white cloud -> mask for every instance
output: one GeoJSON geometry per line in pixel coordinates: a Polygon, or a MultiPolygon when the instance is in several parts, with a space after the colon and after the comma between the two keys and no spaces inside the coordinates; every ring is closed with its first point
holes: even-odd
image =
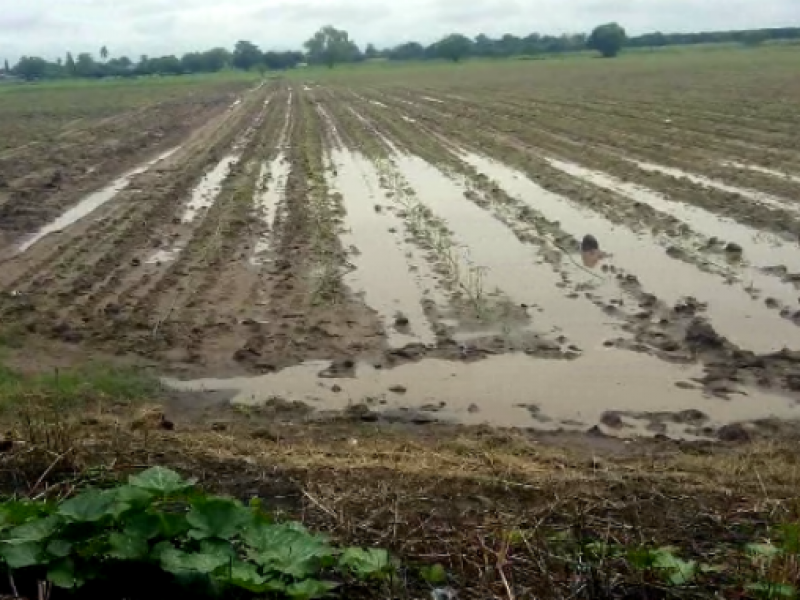
{"type": "Polygon", "coordinates": [[[231,48],[238,39],[249,39],[265,49],[298,48],[318,27],[328,23],[347,30],[360,45],[373,42],[380,47],[414,39],[426,43],[453,31],[473,36],[483,32],[494,37],[505,34],[585,32],[598,23],[617,20],[633,34],[648,31],[688,31],[787,26],[800,23],[800,2],[796,0],[577,0],[471,0],[463,3],[450,0],[371,0],[240,0],[232,4],[216,0],[41,0],[0,0],[0,57],[15,61],[20,54],[40,55],[52,58],[82,51],[96,52],[106,44],[114,55],[182,53],[221,45],[231,48]]]}

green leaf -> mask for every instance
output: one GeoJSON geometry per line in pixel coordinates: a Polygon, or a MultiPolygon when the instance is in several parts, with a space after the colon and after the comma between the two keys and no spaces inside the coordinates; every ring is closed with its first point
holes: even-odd
{"type": "Polygon", "coordinates": [[[4,544],[0,545],[0,555],[6,563],[10,569],[20,569],[37,565],[46,564],[48,560],[44,555],[41,544],[34,542],[24,542],[17,544],[4,544]]]}
{"type": "Polygon", "coordinates": [[[747,585],[746,589],[755,592],[757,596],[771,600],[778,598],[784,598],[795,599],[798,589],[789,584],[782,584],[767,582],[761,582],[747,585]]]}
{"type": "Polygon", "coordinates": [[[227,582],[235,586],[257,594],[269,591],[283,591],[283,585],[280,590],[271,589],[267,584],[266,578],[260,575],[257,568],[254,565],[237,560],[230,565],[223,566],[219,570],[218,580],[227,582]]]}
{"type": "Polygon", "coordinates": [[[114,514],[114,508],[115,500],[113,494],[100,491],[92,490],[83,493],[73,498],[62,503],[58,509],[58,513],[70,521],[80,523],[85,523],[96,522],[107,516],[114,514]]]}
{"type": "Polygon", "coordinates": [[[73,545],[69,541],[57,539],[49,542],[46,548],[47,553],[56,558],[66,558],[72,551],[73,545]]]}
{"type": "Polygon", "coordinates": [[[47,578],[54,586],[65,589],[74,589],[82,586],[84,581],[77,576],[74,563],[70,560],[62,560],[50,566],[47,573],[47,578]]]}
{"type": "Polygon", "coordinates": [[[754,557],[770,560],[781,553],[781,549],[778,547],[768,543],[762,544],[753,543],[746,545],[746,552],[754,557]]]}
{"type": "Polygon", "coordinates": [[[231,499],[219,498],[212,498],[194,505],[186,517],[188,524],[194,528],[188,532],[190,537],[200,540],[214,537],[224,539],[232,539],[245,525],[253,520],[251,512],[239,503],[231,499]]]}
{"type": "Polygon", "coordinates": [[[129,516],[125,521],[124,534],[136,537],[146,540],[150,540],[158,536],[162,530],[162,522],[159,516],[146,513],[140,513],[129,516]]]}
{"type": "Polygon", "coordinates": [[[245,530],[244,540],[251,548],[249,555],[253,560],[267,569],[299,579],[308,577],[316,573],[322,565],[333,558],[334,550],[328,546],[324,537],[310,534],[305,529],[294,524],[269,525],[259,524],[245,530]]]}
{"type": "Polygon", "coordinates": [[[47,505],[39,502],[35,502],[28,500],[6,501],[0,511],[0,528],[11,526],[20,525],[47,514],[47,505]]]}
{"type": "Polygon", "coordinates": [[[40,542],[51,536],[57,529],[61,522],[59,518],[55,516],[43,517],[14,528],[9,531],[4,541],[12,544],[28,542],[40,542]]]}
{"type": "Polygon", "coordinates": [[[149,469],[141,473],[129,477],[129,485],[146,490],[155,494],[166,495],[175,494],[189,489],[196,483],[195,479],[187,480],[183,479],[178,473],[169,469],[157,466],[149,469]]]}
{"type": "Polygon", "coordinates": [[[659,549],[654,554],[653,567],[667,571],[666,576],[668,582],[674,586],[681,586],[691,581],[695,577],[697,565],[695,561],[685,561],[676,556],[670,551],[666,549],[659,549]]]}
{"type": "Polygon", "coordinates": [[[109,535],[110,550],[107,556],[122,560],[138,560],[144,558],[148,552],[148,545],[147,540],[143,538],[121,533],[114,532],[109,535]]]}
{"type": "Polygon", "coordinates": [[[440,585],[447,582],[447,574],[444,567],[439,563],[432,565],[426,565],[420,569],[420,575],[426,582],[432,585],[440,585]]]}
{"type": "Polygon", "coordinates": [[[325,597],[334,589],[339,585],[332,582],[327,582],[310,579],[307,579],[301,582],[295,583],[287,587],[285,591],[286,595],[296,600],[311,600],[325,597]]]}
{"type": "Polygon", "coordinates": [[[140,487],[136,487],[131,485],[124,485],[115,489],[114,493],[118,502],[120,502],[135,506],[147,504],[153,500],[153,494],[147,490],[140,487]]]}
{"type": "Polygon", "coordinates": [[[389,556],[387,551],[382,549],[370,549],[366,550],[357,548],[350,548],[344,552],[339,561],[341,567],[348,568],[361,579],[367,578],[384,573],[390,566],[389,556]]]}
{"type": "Polygon", "coordinates": [[[800,525],[794,523],[781,525],[779,528],[782,544],[784,551],[789,554],[800,554],[800,525]]]}
{"type": "Polygon", "coordinates": [[[211,573],[229,562],[225,557],[201,553],[193,553],[183,552],[174,548],[163,549],[160,555],[160,561],[163,569],[174,574],[186,572],[193,572],[207,574],[211,573]]]}

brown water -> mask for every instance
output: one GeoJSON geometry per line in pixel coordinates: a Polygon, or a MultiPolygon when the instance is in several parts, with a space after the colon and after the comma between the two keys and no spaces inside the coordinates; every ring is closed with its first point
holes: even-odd
{"type": "Polygon", "coordinates": [[[356,268],[345,277],[349,287],[362,295],[366,304],[378,313],[391,346],[401,347],[414,342],[433,346],[437,340],[423,309],[423,299],[432,297],[436,294],[437,283],[428,263],[403,240],[403,221],[392,211],[387,210],[386,201],[380,187],[379,177],[372,163],[358,155],[343,151],[332,151],[331,159],[336,167],[336,176],[332,179],[333,189],[341,193],[346,211],[345,232],[341,237],[343,245],[350,250],[348,259],[356,268]],[[408,319],[408,326],[395,327],[395,319],[401,315],[408,319]]]}
{"type": "Polygon", "coordinates": [[[567,199],[545,190],[521,173],[501,163],[476,155],[468,155],[467,161],[495,181],[511,195],[517,197],[550,220],[558,221],[566,232],[579,239],[590,232],[600,241],[600,248],[612,254],[609,262],[638,277],[644,288],[668,303],[676,303],[683,297],[692,296],[709,305],[707,314],[714,327],[722,334],[738,345],[756,352],[770,352],[784,347],[800,348],[800,328],[792,326],[775,311],[765,306],[763,302],[752,299],[743,288],[726,285],[718,276],[704,272],[691,265],[669,257],[662,246],[651,235],[634,233],[630,229],[616,225],[603,217],[567,199]]]}
{"type": "MultiPolygon", "coordinates": [[[[165,385],[178,390],[205,391],[234,391],[234,403],[258,405],[273,397],[302,401],[318,410],[342,410],[353,404],[365,402],[378,412],[406,408],[418,410],[433,407],[436,418],[466,424],[488,424],[496,426],[584,430],[598,423],[604,411],[641,412],[674,412],[692,409],[701,411],[710,417],[710,426],[769,417],[800,419],[800,407],[791,400],[761,392],[748,391],[746,396],[734,395],[729,401],[706,396],[699,390],[679,388],[674,384],[699,374],[693,369],[662,362],[652,357],[609,348],[574,361],[553,361],[536,359],[519,354],[504,354],[473,363],[464,363],[433,359],[407,364],[388,370],[378,370],[367,364],[358,364],[356,378],[322,379],[317,376],[330,364],[324,361],[310,362],[266,376],[223,380],[210,379],[190,381],[164,380],[165,385]],[[394,386],[404,386],[405,394],[390,391],[394,386]]],[[[646,435],[640,423],[632,432],[646,435]]]]}
{"type": "Polygon", "coordinates": [[[238,163],[240,156],[231,154],[224,157],[215,167],[205,174],[201,180],[193,190],[189,201],[185,207],[181,218],[182,222],[186,224],[193,222],[198,215],[213,205],[220,191],[222,183],[229,174],[232,168],[238,163]]]}
{"type": "Polygon", "coordinates": [[[636,160],[622,156],[626,159],[644,170],[662,173],[677,178],[684,178],[695,183],[730,193],[735,193],[766,206],[800,213],[800,205],[793,204],[789,201],[760,191],[737,187],[720,181],[674,168],[643,161],[636,160]]]}
{"type": "Polygon", "coordinates": [[[256,213],[263,224],[269,229],[270,233],[260,236],[256,241],[252,256],[250,258],[250,263],[255,266],[263,264],[271,246],[271,232],[276,211],[278,205],[285,192],[286,183],[290,169],[290,164],[283,155],[279,154],[271,163],[263,163],[261,171],[259,181],[263,181],[267,174],[271,176],[266,188],[256,193],[255,200],[255,207],[256,213]]]}
{"type": "Polygon", "coordinates": [[[129,185],[133,177],[143,173],[159,162],[174,154],[180,147],[176,147],[167,151],[126,173],[102,189],[87,196],[77,204],[68,210],[55,220],[38,231],[19,246],[17,251],[19,254],[23,253],[43,238],[50,234],[59,232],[90,214],[109,201],[129,185]]]}
{"type": "Polygon", "coordinates": [[[800,183],[800,175],[794,175],[790,173],[764,167],[756,164],[744,163],[733,161],[722,161],[722,165],[739,169],[743,169],[773,176],[777,178],[784,179],[796,183],[800,183]]]}
{"type": "Polygon", "coordinates": [[[789,244],[778,236],[743,225],[729,218],[723,218],[701,208],[671,200],[667,197],[644,187],[629,183],[605,173],[588,169],[576,164],[550,158],[548,162],[554,167],[570,175],[648,205],[661,212],[672,216],[684,222],[695,231],[707,237],[716,237],[727,242],[734,242],[742,247],[748,266],[736,268],[736,272],[742,285],[751,286],[761,291],[765,297],[775,298],[790,306],[797,304],[797,291],[793,285],[783,283],[779,279],[765,275],[761,269],[783,264],[792,272],[800,271],[800,253],[795,245],[789,244]]]}
{"type": "Polygon", "coordinates": [[[417,193],[419,201],[430,208],[436,216],[444,220],[453,234],[453,239],[460,247],[465,263],[485,268],[483,278],[486,290],[499,289],[517,305],[525,304],[538,309],[533,316],[533,328],[540,333],[565,334],[570,340],[588,348],[601,345],[604,340],[619,336],[609,318],[583,297],[575,299],[568,298],[559,275],[548,265],[543,263],[535,247],[520,241],[509,227],[485,210],[464,197],[465,187],[418,157],[399,154],[394,160],[403,176],[417,193]]]}

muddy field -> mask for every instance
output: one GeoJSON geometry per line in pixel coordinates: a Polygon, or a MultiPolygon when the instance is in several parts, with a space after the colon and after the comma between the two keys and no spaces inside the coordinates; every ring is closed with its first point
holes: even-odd
{"type": "MultiPolygon", "coordinates": [[[[93,170],[94,193],[78,198],[83,179],[75,177],[64,193],[43,191],[41,172],[65,172],[39,151],[37,164],[24,163],[25,150],[0,155],[2,180],[16,182],[0,192],[2,320],[21,334],[59,340],[82,350],[140,357],[170,376],[165,383],[180,389],[226,391],[238,402],[298,401],[318,414],[346,410],[363,418],[424,424],[435,420],[605,434],[741,439],[781,430],[800,416],[800,174],[798,88],[780,68],[757,69],[751,64],[712,69],[665,68],[658,78],[621,64],[530,66],[416,77],[330,77],[271,81],[231,97],[216,92],[187,104],[166,104],[148,108],[147,122],[173,124],[159,144],[121,135],[134,148],[151,150],[118,179],[112,167],[93,170]],[[596,237],[599,251],[580,252],[586,234],[596,237]],[[36,183],[23,187],[24,170],[36,169],[36,183]]],[[[70,171],[87,168],[107,152],[96,136],[70,143],[70,171]]],[[[132,131],[137,121],[132,117],[106,125],[132,131]]]]}

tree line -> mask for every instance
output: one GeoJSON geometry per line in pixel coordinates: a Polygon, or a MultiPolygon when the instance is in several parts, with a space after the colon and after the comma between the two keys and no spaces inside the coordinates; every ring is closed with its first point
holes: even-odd
{"type": "Polygon", "coordinates": [[[370,43],[362,50],[349,36],[347,32],[331,26],[323,27],[305,43],[303,51],[262,51],[254,42],[239,40],[232,51],[219,47],[204,51],[187,53],[180,57],[173,55],[154,57],[143,55],[134,60],[126,56],[110,58],[109,48],[102,46],[96,59],[92,53],[85,52],[74,55],[70,52],[53,62],[36,56],[23,56],[13,68],[5,60],[2,73],[29,80],[77,77],[84,78],[127,77],[218,72],[227,69],[254,70],[284,70],[307,64],[333,66],[337,64],[379,60],[400,61],[423,60],[448,60],[457,62],[470,57],[501,58],[561,54],[593,49],[608,57],[616,56],[623,48],[659,48],[668,46],[716,43],[737,43],[745,45],[756,45],[772,40],[800,40],[800,28],[793,27],[751,30],[668,34],[657,32],[629,37],[617,22],[599,25],[589,34],[578,33],[555,36],[532,33],[526,36],[505,35],[495,38],[482,34],[472,38],[456,32],[428,45],[412,41],[381,49],[370,43]]]}

